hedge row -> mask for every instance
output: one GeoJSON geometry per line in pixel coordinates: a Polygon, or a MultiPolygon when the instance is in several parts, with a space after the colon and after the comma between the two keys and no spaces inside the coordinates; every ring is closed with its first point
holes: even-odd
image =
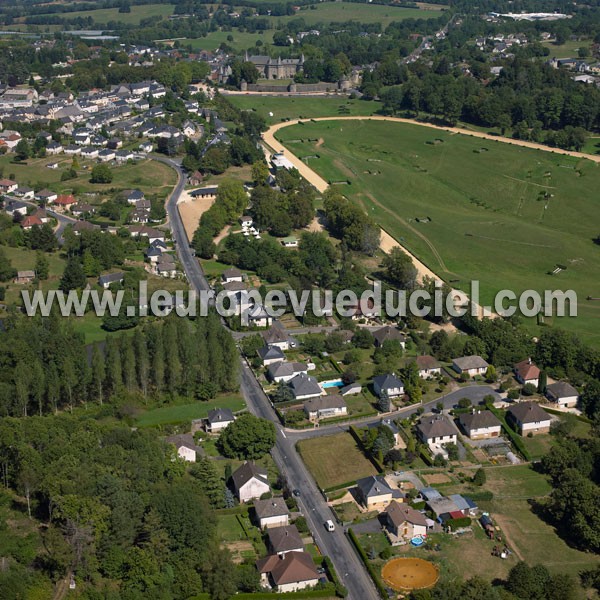
{"type": "Polygon", "coordinates": [[[472,522],[470,517],[464,517],[452,519],[446,522],[446,525],[453,531],[462,528],[469,527],[472,522]]]}
{"type": "MultiPolygon", "coordinates": [[[[320,589],[302,591],[296,592],[282,593],[264,592],[244,593],[236,594],[235,596],[236,600],[259,600],[286,599],[324,598],[331,598],[335,596],[335,592],[332,584],[326,584],[326,586],[320,589]]],[[[193,600],[201,600],[199,598],[193,600]]]]}
{"type": "Polygon", "coordinates": [[[428,451],[425,447],[421,447],[420,452],[420,456],[425,463],[425,464],[429,466],[433,466],[434,462],[428,451]]]}
{"type": "Polygon", "coordinates": [[[215,512],[219,515],[247,515],[249,511],[249,506],[245,504],[241,504],[235,507],[218,509],[215,512]]]}
{"type": "Polygon", "coordinates": [[[322,564],[324,567],[329,578],[333,583],[335,587],[336,596],[343,598],[347,597],[348,591],[346,587],[342,583],[339,578],[331,560],[327,555],[323,559],[322,564]]]}
{"type": "Polygon", "coordinates": [[[520,436],[511,427],[506,420],[504,413],[490,406],[489,410],[501,421],[503,429],[510,439],[516,449],[527,461],[531,461],[532,458],[529,452],[525,446],[520,436]]]}
{"type": "Polygon", "coordinates": [[[346,488],[352,487],[356,484],[356,480],[351,480],[353,481],[349,481],[333,486],[323,489],[323,492],[327,494],[328,493],[332,492],[346,488]]]}
{"type": "Polygon", "coordinates": [[[366,568],[374,583],[378,591],[382,597],[387,598],[388,596],[387,591],[378,574],[373,567],[358,539],[351,528],[348,529],[348,534],[366,568]]]}
{"type": "Polygon", "coordinates": [[[365,456],[373,465],[380,474],[385,471],[384,465],[379,462],[370,452],[367,452],[364,446],[362,438],[357,428],[353,425],[349,426],[349,431],[356,441],[359,447],[365,456]]]}

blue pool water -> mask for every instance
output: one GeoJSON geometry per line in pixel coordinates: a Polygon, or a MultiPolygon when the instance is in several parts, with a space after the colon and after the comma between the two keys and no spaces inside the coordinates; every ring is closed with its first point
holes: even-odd
{"type": "Polygon", "coordinates": [[[333,380],[325,382],[320,383],[324,389],[334,387],[343,387],[343,383],[341,379],[337,380],[333,380]]]}

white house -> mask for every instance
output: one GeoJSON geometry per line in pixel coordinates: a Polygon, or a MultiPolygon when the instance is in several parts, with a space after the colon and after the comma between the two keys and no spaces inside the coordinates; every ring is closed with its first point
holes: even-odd
{"type": "Polygon", "coordinates": [[[257,353],[264,367],[280,362],[285,361],[285,355],[279,347],[266,345],[256,351],[257,353]]]}
{"type": "Polygon", "coordinates": [[[556,403],[562,407],[575,407],[579,399],[579,395],[577,390],[567,382],[557,382],[547,386],[546,391],[546,395],[549,400],[556,403]]]}
{"type": "Polygon", "coordinates": [[[392,500],[384,513],[387,532],[392,534],[392,543],[397,540],[409,540],[417,536],[425,536],[427,533],[427,524],[426,517],[421,513],[404,503],[400,503],[395,500],[392,500]]]}
{"type": "Polygon", "coordinates": [[[501,427],[501,423],[491,411],[487,410],[480,411],[474,409],[472,413],[460,414],[459,421],[461,427],[469,438],[475,440],[496,437],[500,436],[501,427]]]}
{"type": "Polygon", "coordinates": [[[264,494],[270,492],[270,488],[266,470],[252,462],[244,462],[232,475],[232,480],[235,492],[238,497],[240,502],[244,503],[254,499],[259,499],[264,494]]]}
{"type": "Polygon", "coordinates": [[[308,367],[305,363],[280,361],[270,365],[267,371],[267,377],[272,381],[276,383],[285,382],[289,381],[298,375],[302,374],[307,375],[308,371],[308,367]]]}
{"type": "Polygon", "coordinates": [[[178,457],[188,462],[196,462],[197,454],[200,449],[195,443],[192,434],[184,434],[182,435],[175,435],[167,437],[165,441],[170,444],[174,445],[177,451],[178,457]]]}
{"type": "Polygon", "coordinates": [[[375,393],[379,398],[385,393],[390,399],[404,395],[404,383],[394,374],[387,374],[374,377],[373,380],[373,385],[375,393]]]}
{"type": "Polygon", "coordinates": [[[209,411],[207,416],[206,427],[207,432],[214,433],[220,432],[230,424],[234,422],[235,418],[232,411],[227,408],[217,408],[209,411]]]}
{"type": "Polygon", "coordinates": [[[304,402],[303,408],[309,420],[315,420],[346,415],[348,412],[346,403],[344,399],[341,395],[328,395],[309,399],[304,402]]]}
{"type": "Polygon", "coordinates": [[[445,416],[441,415],[436,415],[422,418],[417,427],[417,432],[419,436],[424,443],[456,443],[457,439],[457,434],[456,430],[445,416]]]}
{"type": "Polygon", "coordinates": [[[305,400],[317,397],[322,394],[322,390],[315,378],[306,374],[299,374],[292,378],[288,383],[296,400],[305,400]]]}
{"type": "Polygon", "coordinates": [[[312,557],[307,552],[292,552],[280,557],[272,554],[256,562],[263,587],[269,587],[280,593],[295,592],[316,586],[319,581],[319,576],[312,557]]]}
{"type": "Polygon", "coordinates": [[[417,356],[415,360],[419,373],[419,376],[423,379],[430,379],[437,375],[441,375],[441,366],[439,362],[433,357],[429,355],[424,355],[422,356],[417,356]]]}
{"type": "Polygon", "coordinates": [[[254,501],[254,508],[258,524],[261,529],[265,529],[272,527],[286,526],[289,524],[290,512],[283,498],[281,497],[267,499],[254,501]]]}
{"type": "Polygon", "coordinates": [[[532,362],[531,357],[514,365],[514,371],[517,381],[523,385],[531,384],[537,387],[539,385],[540,369],[532,362]]]}
{"type": "Polygon", "coordinates": [[[464,374],[465,373],[472,377],[478,375],[484,375],[486,372],[489,365],[482,357],[475,355],[460,357],[453,360],[453,369],[460,374],[464,374]]]}
{"type": "Polygon", "coordinates": [[[5,193],[10,193],[14,191],[18,188],[18,183],[15,181],[8,179],[0,179],[0,192],[5,193]]]}
{"type": "Polygon", "coordinates": [[[548,433],[550,431],[551,419],[549,415],[537,404],[532,402],[525,402],[512,407],[508,410],[507,415],[508,419],[516,426],[521,435],[548,433]]]}
{"type": "Polygon", "coordinates": [[[243,283],[243,273],[239,269],[235,268],[229,268],[223,272],[221,277],[222,279],[222,283],[224,284],[236,282],[243,283]]]}

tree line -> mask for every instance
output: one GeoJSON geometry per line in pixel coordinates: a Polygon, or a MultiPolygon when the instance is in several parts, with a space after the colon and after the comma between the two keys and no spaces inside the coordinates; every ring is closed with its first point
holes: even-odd
{"type": "Polygon", "coordinates": [[[56,412],[91,402],[102,404],[124,393],[139,395],[142,399],[163,394],[201,400],[213,398],[219,393],[238,389],[237,368],[237,354],[233,340],[221,325],[217,315],[212,313],[192,323],[186,319],[173,317],[139,326],[132,335],[109,336],[105,343],[86,348],[83,336],[73,330],[72,321],[56,316],[45,318],[13,315],[5,320],[7,331],[3,333],[0,351],[0,414],[18,416],[56,412]]]}

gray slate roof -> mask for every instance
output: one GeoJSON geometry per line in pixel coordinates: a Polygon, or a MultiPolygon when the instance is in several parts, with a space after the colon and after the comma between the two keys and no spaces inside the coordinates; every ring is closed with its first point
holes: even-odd
{"type": "Polygon", "coordinates": [[[251,480],[252,478],[256,478],[268,485],[268,478],[266,469],[258,466],[252,462],[246,462],[238,468],[232,475],[232,479],[236,488],[238,490],[251,480]]]}
{"type": "Polygon", "coordinates": [[[417,427],[426,439],[437,437],[456,435],[456,430],[447,418],[442,415],[436,415],[431,417],[426,417],[421,420],[417,427]]]}

